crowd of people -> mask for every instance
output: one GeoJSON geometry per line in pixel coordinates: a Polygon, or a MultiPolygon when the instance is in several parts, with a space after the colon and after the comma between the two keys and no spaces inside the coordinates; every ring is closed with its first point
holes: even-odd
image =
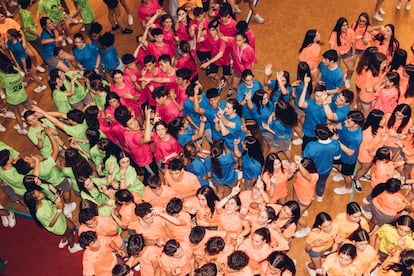
{"type": "MultiPolygon", "coordinates": [[[[321,53],[320,34],[315,28],[307,31],[299,50],[296,80],[286,71],[273,72],[271,63],[266,65],[264,81],[255,78],[255,36],[247,21],[235,21],[239,1],[169,1],[169,14],[162,9],[163,1],[142,0],[137,15],[145,31],[136,38],[137,47],[120,56],[114,45],[117,29],[124,35],[132,35],[133,17],[126,1],[105,0],[112,32],[104,32],[88,1],[77,0],[74,11],[70,11],[65,1],[39,0],[36,16],[31,15],[31,0],[19,0],[20,24],[11,18],[8,10],[0,8],[0,78],[4,101],[1,117],[16,119],[15,129],[23,138],[27,137],[39,151],[25,154],[0,141],[0,175],[3,190],[13,202],[19,202],[28,210],[38,226],[62,238],[58,246],[74,253],[83,250],[83,275],[132,275],[135,269],[146,275],[297,275],[295,256],[289,252],[293,238],[306,238],[305,252],[310,257],[306,265],[310,275],[411,275],[414,262],[414,219],[410,216],[414,194],[414,129],[411,106],[414,96],[414,44],[408,49],[402,49],[396,37],[394,24],[370,25],[370,15],[363,11],[354,23],[341,16],[334,25],[329,38],[329,49],[321,53]],[[304,218],[313,202],[323,202],[328,177],[333,174],[333,180],[344,184],[334,189],[334,194],[366,193],[363,203],[350,202],[344,211],[333,217],[326,211],[316,214],[313,225],[309,226],[304,218]],[[30,80],[36,83],[35,94],[50,89],[55,108],[46,110],[43,104],[32,101],[25,88],[30,80]],[[79,32],[71,34],[66,23],[83,24],[79,32]],[[125,9],[128,23],[122,21],[119,3],[125,9]],[[360,181],[370,182],[372,190],[364,191],[360,181]],[[292,146],[302,147],[299,155],[292,154],[292,146]],[[47,87],[39,74],[47,71],[47,87]],[[72,200],[73,196],[81,198],[79,206],[72,200]],[[288,197],[291,184],[293,188],[293,199],[288,197]],[[351,78],[355,78],[355,89],[351,90],[351,78]],[[71,52],[66,50],[67,44],[74,44],[71,52]],[[37,23],[42,29],[40,36],[36,32],[37,23]],[[72,221],[73,212],[77,213],[78,221],[72,221]],[[210,85],[200,80],[211,79],[210,85]],[[408,194],[400,191],[409,187],[408,194]]],[[[16,221],[13,212],[0,207],[3,227],[14,227],[16,221]]],[[[256,13],[253,1],[247,1],[257,24],[265,20],[256,13]]],[[[7,131],[0,123],[0,131],[7,131]]]]}

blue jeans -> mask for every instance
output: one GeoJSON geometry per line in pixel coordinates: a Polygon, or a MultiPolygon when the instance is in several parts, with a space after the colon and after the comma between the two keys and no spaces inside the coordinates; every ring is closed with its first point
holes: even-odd
{"type": "Polygon", "coordinates": [[[316,194],[318,197],[322,197],[324,193],[325,188],[327,180],[327,179],[329,176],[329,174],[325,175],[319,175],[319,178],[316,184],[316,194]]]}

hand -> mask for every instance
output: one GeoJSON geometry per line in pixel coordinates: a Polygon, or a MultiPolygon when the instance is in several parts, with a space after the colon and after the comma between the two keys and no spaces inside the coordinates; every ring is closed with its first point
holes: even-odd
{"type": "Polygon", "coordinates": [[[176,100],[177,96],[175,90],[176,89],[171,89],[169,94],[170,94],[171,99],[176,100]]]}
{"type": "Polygon", "coordinates": [[[231,192],[230,195],[231,197],[235,196],[240,193],[240,186],[238,183],[237,185],[233,187],[231,192]]]}
{"type": "MultiPolygon", "coordinates": [[[[47,127],[44,127],[44,131],[46,135],[51,136],[53,135],[51,128],[47,127]]],[[[40,134],[39,132],[38,134],[40,134]]]]}
{"type": "Polygon", "coordinates": [[[132,82],[136,82],[137,81],[137,77],[135,75],[131,75],[130,78],[130,79],[132,82]]]}
{"type": "Polygon", "coordinates": [[[271,76],[272,74],[272,64],[266,64],[265,67],[265,75],[267,76],[271,76]]]}
{"type": "Polygon", "coordinates": [[[201,70],[202,69],[206,69],[210,64],[207,62],[206,62],[200,65],[201,70]]]}
{"type": "Polygon", "coordinates": [[[241,140],[239,136],[238,138],[234,139],[233,143],[234,143],[235,146],[239,145],[241,140]]]}
{"type": "Polygon", "coordinates": [[[298,165],[301,163],[302,159],[300,155],[295,155],[294,158],[294,162],[298,165]]]}
{"type": "Polygon", "coordinates": [[[203,115],[201,116],[200,117],[200,122],[206,123],[207,121],[207,117],[203,115]]]}
{"type": "Polygon", "coordinates": [[[311,82],[311,77],[309,77],[306,73],[304,79],[304,84],[307,85],[311,82]]]}
{"type": "Polygon", "coordinates": [[[39,113],[43,116],[45,112],[45,111],[38,106],[36,105],[32,105],[32,106],[31,110],[35,112],[39,113]]]}
{"type": "Polygon", "coordinates": [[[252,93],[250,92],[246,92],[245,95],[245,100],[247,101],[251,100],[252,96],[252,93]]]}
{"type": "Polygon", "coordinates": [[[277,71],[276,76],[277,79],[279,84],[279,86],[282,80],[283,74],[285,72],[281,71],[277,71]]]}
{"type": "Polygon", "coordinates": [[[265,130],[269,130],[270,128],[268,124],[263,122],[262,121],[262,126],[265,130]]]}

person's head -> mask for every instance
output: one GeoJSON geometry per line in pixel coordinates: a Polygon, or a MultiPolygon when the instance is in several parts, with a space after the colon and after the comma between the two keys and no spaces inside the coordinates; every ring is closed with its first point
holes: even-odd
{"type": "Polygon", "coordinates": [[[395,108],[391,114],[391,115],[387,123],[387,127],[390,128],[394,127],[394,124],[399,120],[400,124],[396,131],[397,133],[401,133],[411,118],[411,115],[412,111],[410,106],[406,104],[400,104],[395,107],[395,108]]]}
{"type": "Polygon", "coordinates": [[[390,72],[386,73],[385,83],[385,87],[388,88],[394,87],[399,88],[400,79],[400,75],[395,71],[390,72]]]}
{"type": "Polygon", "coordinates": [[[221,20],[226,21],[226,19],[230,19],[232,15],[232,9],[230,5],[222,5],[219,10],[219,16],[221,20]]]}
{"type": "Polygon", "coordinates": [[[269,173],[272,174],[277,170],[281,170],[283,172],[284,170],[282,164],[282,160],[278,154],[276,153],[271,153],[267,155],[264,166],[264,171],[269,173]]]}
{"type": "Polygon", "coordinates": [[[217,109],[219,107],[220,97],[220,93],[217,88],[211,88],[206,91],[206,96],[210,105],[213,109],[217,109]]]}
{"type": "Polygon", "coordinates": [[[11,28],[12,29],[8,29],[7,32],[8,39],[12,40],[16,40],[21,38],[22,36],[22,35],[17,29],[11,28]]]}
{"type": "Polygon", "coordinates": [[[196,195],[201,206],[202,207],[206,207],[206,206],[210,209],[211,213],[211,217],[214,214],[216,202],[220,200],[212,188],[208,186],[202,186],[197,190],[196,195]]]}
{"type": "Polygon", "coordinates": [[[116,69],[112,71],[112,74],[113,82],[117,84],[120,84],[124,83],[124,72],[118,69],[116,69]]]}
{"type": "Polygon", "coordinates": [[[223,238],[221,237],[211,237],[207,242],[205,246],[205,250],[207,254],[211,256],[216,255],[223,251],[225,246],[225,242],[223,238]]]}
{"type": "Polygon", "coordinates": [[[0,166],[2,167],[6,165],[10,160],[11,162],[12,157],[9,150],[5,149],[4,149],[0,151],[0,166]]]}
{"type": "Polygon", "coordinates": [[[322,106],[323,104],[323,97],[326,92],[326,88],[325,85],[317,84],[314,88],[314,98],[317,105],[322,106]]]}
{"type": "Polygon", "coordinates": [[[355,31],[358,26],[361,27],[365,28],[364,34],[370,24],[370,17],[367,12],[362,12],[358,17],[357,21],[354,28],[355,31]]]}
{"type": "MultiPolygon", "coordinates": [[[[252,97],[252,101],[255,105],[257,107],[257,111],[260,115],[262,111],[261,110],[262,108],[269,105],[270,104],[269,100],[269,96],[267,92],[261,89],[260,89],[256,91],[252,97]]],[[[254,77],[251,77],[253,82],[254,77]]],[[[247,79],[249,79],[249,76],[247,76],[247,79]]]]}
{"type": "Polygon", "coordinates": [[[168,89],[164,86],[160,86],[160,87],[155,88],[152,94],[152,96],[159,105],[163,105],[166,104],[166,101],[169,97],[169,93],[168,89]]]}
{"type": "Polygon", "coordinates": [[[85,158],[81,156],[78,150],[73,148],[68,148],[65,152],[65,158],[66,166],[71,167],[76,178],[77,177],[83,176],[88,177],[93,174],[93,172],[92,168],[88,162],[85,158]]]}
{"type": "Polygon", "coordinates": [[[358,63],[357,64],[356,71],[359,75],[360,74],[369,67],[369,65],[375,57],[375,54],[378,53],[378,47],[374,46],[371,46],[366,49],[365,50],[359,59],[358,63]]]}
{"type": "Polygon", "coordinates": [[[378,109],[373,109],[375,110],[371,110],[367,117],[367,118],[364,125],[362,129],[364,130],[369,128],[370,126],[371,128],[372,134],[375,136],[377,133],[379,128],[384,126],[385,123],[384,112],[378,109]]]}
{"type": "Polygon", "coordinates": [[[184,162],[186,166],[195,160],[198,154],[198,149],[195,143],[197,143],[194,141],[190,141],[183,146],[183,152],[184,162]]]}
{"type": "Polygon", "coordinates": [[[304,169],[310,173],[317,173],[317,169],[315,164],[313,160],[311,158],[305,157],[301,160],[300,164],[304,169]]]}
{"type": "Polygon", "coordinates": [[[117,191],[116,190],[115,197],[116,201],[120,204],[129,203],[133,202],[133,196],[131,192],[129,190],[125,189],[121,189],[117,191]]]}
{"type": "Polygon", "coordinates": [[[414,221],[412,217],[407,215],[403,215],[399,217],[391,224],[396,227],[398,235],[402,237],[406,236],[413,233],[414,231],[414,221]]]}
{"type": "Polygon", "coordinates": [[[395,26],[392,24],[386,24],[383,29],[382,33],[384,37],[384,39],[390,39],[394,37],[395,35],[395,26]]]}
{"type": "Polygon", "coordinates": [[[203,8],[199,7],[197,7],[193,9],[193,14],[195,19],[200,22],[201,21],[202,21],[204,17],[204,13],[203,8]]]}
{"type": "Polygon", "coordinates": [[[101,245],[98,239],[97,240],[97,235],[95,231],[85,231],[79,235],[79,242],[80,246],[84,249],[88,249],[89,248],[92,250],[97,250],[99,249],[101,245]]]}
{"type": "Polygon", "coordinates": [[[247,87],[252,87],[254,82],[255,77],[253,73],[250,69],[246,69],[242,71],[241,77],[242,81],[246,84],[247,87]]]}
{"type": "Polygon", "coordinates": [[[333,33],[334,31],[337,35],[337,45],[340,46],[342,45],[340,40],[341,34],[346,33],[348,29],[348,22],[346,18],[342,17],[340,17],[337,21],[332,31],[333,33]]]}
{"type": "Polygon", "coordinates": [[[115,109],[121,105],[120,99],[119,95],[114,92],[110,91],[112,92],[108,92],[106,96],[106,100],[105,107],[110,107],[115,109]]]}
{"type": "Polygon", "coordinates": [[[360,127],[361,127],[364,122],[364,116],[362,112],[358,110],[353,110],[348,113],[347,118],[345,121],[345,127],[349,128],[350,129],[354,129],[360,127]]]}
{"type": "Polygon", "coordinates": [[[298,121],[297,114],[293,106],[288,103],[288,102],[284,101],[284,99],[280,98],[275,104],[275,108],[274,112],[275,116],[276,119],[282,122],[282,124],[287,125],[292,127],[296,125],[297,125],[298,121]]]}
{"type": "Polygon", "coordinates": [[[194,226],[191,230],[189,236],[189,241],[193,244],[198,244],[202,241],[205,236],[206,232],[206,230],[204,227],[198,226],[194,226]]]}
{"type": "Polygon", "coordinates": [[[305,36],[300,49],[299,48],[299,52],[302,52],[302,50],[313,43],[319,43],[320,41],[320,33],[315,29],[310,29],[306,31],[305,36]]]}
{"type": "Polygon", "coordinates": [[[213,19],[213,21],[212,19],[208,25],[209,31],[209,32],[212,37],[216,37],[218,36],[218,32],[220,25],[220,24],[219,20],[215,19],[213,19]]]}
{"type": "Polygon", "coordinates": [[[147,223],[152,223],[153,221],[152,207],[151,203],[147,202],[142,202],[144,203],[137,204],[135,208],[135,214],[140,218],[147,223]]]}
{"type": "Polygon", "coordinates": [[[176,80],[177,84],[182,85],[187,85],[191,78],[192,72],[190,69],[186,68],[181,68],[176,71],[176,80]]]}
{"type": "Polygon", "coordinates": [[[259,162],[261,166],[263,166],[265,161],[263,155],[263,151],[261,145],[259,141],[256,137],[252,136],[247,136],[243,142],[242,143],[243,148],[252,159],[257,161],[259,162]]]}
{"type": "Polygon", "coordinates": [[[320,140],[326,140],[330,139],[333,135],[334,134],[329,128],[326,124],[318,124],[315,129],[315,133],[317,138],[320,140]]]}
{"type": "Polygon", "coordinates": [[[147,181],[147,184],[154,193],[158,196],[160,196],[162,191],[161,185],[162,185],[160,177],[157,175],[153,175],[149,177],[147,181]]]}
{"type": "Polygon", "coordinates": [[[82,34],[81,33],[77,33],[74,35],[74,39],[73,39],[75,47],[81,49],[83,49],[85,45],[85,40],[82,34]]]}
{"type": "Polygon", "coordinates": [[[365,229],[359,228],[352,233],[349,238],[354,244],[357,249],[357,251],[363,252],[367,247],[367,246],[369,243],[369,234],[365,229]]]}
{"type": "Polygon", "coordinates": [[[50,31],[55,29],[55,24],[51,21],[49,17],[41,17],[39,21],[40,25],[43,30],[50,31]]]}
{"type": "Polygon", "coordinates": [[[67,117],[69,121],[69,123],[73,125],[78,124],[82,124],[84,120],[85,116],[85,114],[81,111],[76,109],[72,109],[67,113],[67,117]]]}
{"type": "Polygon", "coordinates": [[[338,60],[338,54],[336,50],[331,49],[324,52],[322,56],[323,56],[323,61],[326,66],[331,63],[336,63],[338,60]]]}
{"type": "Polygon", "coordinates": [[[98,22],[96,21],[92,23],[91,24],[89,32],[89,35],[92,40],[98,40],[102,31],[102,25],[98,22]]]}
{"type": "Polygon", "coordinates": [[[123,64],[126,65],[124,66],[130,70],[132,70],[134,69],[136,65],[135,62],[135,58],[132,54],[128,53],[127,53],[123,55],[121,59],[123,64]]]}
{"type": "Polygon", "coordinates": [[[153,55],[146,55],[144,58],[144,68],[151,72],[156,68],[156,57],[153,55]]]}
{"type": "Polygon", "coordinates": [[[246,33],[249,29],[249,25],[246,21],[242,20],[241,20],[237,22],[236,27],[236,31],[239,33],[246,33]]]}
{"type": "Polygon", "coordinates": [[[164,247],[162,252],[168,256],[173,257],[179,258],[183,256],[184,255],[184,251],[180,244],[177,240],[172,239],[168,241],[167,242],[164,247]]]}
{"type": "Polygon", "coordinates": [[[228,200],[224,207],[226,212],[226,213],[231,214],[235,214],[235,213],[240,211],[241,205],[241,201],[239,197],[240,196],[234,196],[228,200]]]}
{"type": "Polygon", "coordinates": [[[173,23],[173,19],[172,16],[167,13],[166,13],[162,15],[160,19],[160,22],[163,27],[164,28],[168,30],[172,28],[174,21],[173,23]]]}
{"type": "Polygon", "coordinates": [[[244,44],[248,43],[248,39],[245,33],[236,33],[235,38],[235,42],[237,46],[241,48],[244,44]]]}
{"type": "Polygon", "coordinates": [[[172,57],[167,54],[162,54],[158,59],[159,68],[164,72],[168,72],[172,67],[171,68],[172,57]]]}
{"type": "Polygon", "coordinates": [[[287,201],[287,202],[283,204],[283,206],[278,215],[278,219],[288,219],[288,223],[291,224],[291,223],[295,223],[299,220],[300,216],[300,208],[298,203],[299,202],[291,200],[293,201],[287,201]]]}
{"type": "Polygon", "coordinates": [[[195,276],[216,276],[218,272],[217,266],[215,263],[211,262],[210,262],[203,265],[199,268],[195,270],[195,276]]]}
{"type": "Polygon", "coordinates": [[[178,158],[174,158],[169,162],[168,167],[169,173],[173,181],[178,181],[183,173],[184,171],[184,165],[182,159],[178,158]]]}
{"type": "Polygon", "coordinates": [[[87,227],[91,229],[95,229],[97,227],[98,223],[97,216],[93,209],[87,208],[80,210],[78,218],[79,219],[79,223],[82,224],[86,225],[87,227]]]}
{"type": "Polygon", "coordinates": [[[258,217],[258,221],[259,225],[266,225],[276,220],[276,214],[275,210],[271,207],[270,206],[266,206],[262,211],[261,209],[258,217]]]}
{"type": "Polygon", "coordinates": [[[43,183],[42,182],[39,178],[39,177],[32,174],[30,174],[24,176],[23,181],[24,186],[28,192],[29,191],[37,190],[41,191],[41,187],[39,186],[43,183]]]}
{"type": "Polygon", "coordinates": [[[167,137],[167,124],[163,121],[159,121],[154,124],[154,129],[157,135],[162,139],[166,137],[167,137]]]}
{"type": "Polygon", "coordinates": [[[272,275],[279,276],[283,275],[285,271],[287,271],[291,272],[292,276],[296,275],[296,271],[295,264],[292,259],[282,252],[274,251],[267,257],[268,265],[267,270],[267,274],[265,275],[272,275]]]}
{"type": "Polygon", "coordinates": [[[115,41],[115,35],[110,32],[105,32],[104,34],[100,36],[98,40],[101,45],[105,48],[107,48],[113,45],[115,41]]]}
{"type": "Polygon", "coordinates": [[[336,99],[336,104],[337,106],[341,106],[352,103],[352,102],[354,98],[354,94],[351,90],[345,89],[338,95],[338,96],[336,99]]]}
{"type": "Polygon", "coordinates": [[[30,163],[25,160],[21,158],[14,162],[13,166],[19,174],[25,175],[29,173],[32,169],[32,167],[30,163]]]}
{"type": "Polygon", "coordinates": [[[163,41],[164,37],[163,32],[163,30],[159,28],[155,28],[151,30],[151,34],[154,38],[155,42],[159,43],[163,41]]]}
{"type": "Polygon", "coordinates": [[[110,103],[114,105],[115,109],[114,115],[117,122],[118,122],[125,127],[127,127],[131,130],[136,131],[134,130],[139,130],[139,125],[129,111],[127,107],[120,105],[118,105],[119,101],[116,97],[109,99],[108,103],[110,103]]]}
{"type": "Polygon", "coordinates": [[[137,256],[143,249],[145,245],[145,243],[143,235],[139,234],[134,234],[129,237],[127,245],[127,252],[129,256],[137,256]]]}
{"type": "Polygon", "coordinates": [[[260,249],[262,248],[264,244],[269,244],[271,240],[270,233],[269,229],[266,227],[263,227],[256,229],[251,238],[252,240],[252,245],[254,249],[260,249]]]}
{"type": "Polygon", "coordinates": [[[387,60],[386,55],[380,52],[375,52],[377,53],[373,54],[373,58],[368,62],[367,67],[372,73],[374,77],[377,77],[382,72],[384,72],[387,66],[387,60]]]}
{"type": "Polygon", "coordinates": [[[402,250],[399,256],[400,258],[399,262],[395,262],[390,264],[386,267],[385,268],[386,271],[392,271],[400,273],[402,273],[397,275],[406,276],[410,276],[413,274],[414,254],[414,250],[410,249],[406,249],[402,250]]]}
{"type": "Polygon", "coordinates": [[[174,216],[178,214],[182,211],[183,207],[183,201],[180,199],[176,197],[174,197],[168,202],[165,209],[168,215],[174,216]]]}
{"type": "Polygon", "coordinates": [[[233,253],[228,256],[228,259],[227,264],[230,269],[234,271],[239,271],[241,270],[248,265],[249,259],[248,255],[242,251],[234,251],[233,253]]]}
{"type": "Polygon", "coordinates": [[[359,204],[355,202],[351,202],[347,204],[346,208],[346,212],[348,220],[354,223],[360,223],[361,219],[361,208],[359,204]]]}
{"type": "Polygon", "coordinates": [[[117,264],[113,267],[112,272],[112,276],[130,276],[134,275],[134,271],[126,264],[117,264]]]}
{"type": "Polygon", "coordinates": [[[391,160],[392,156],[392,152],[390,148],[386,146],[384,146],[379,148],[378,148],[375,154],[374,161],[387,161],[387,162],[391,160]]]}
{"type": "Polygon", "coordinates": [[[330,233],[332,229],[332,219],[330,215],[328,213],[324,212],[321,212],[316,215],[314,223],[312,228],[317,228],[326,233],[330,233]]]}
{"type": "Polygon", "coordinates": [[[18,3],[22,9],[26,9],[30,7],[31,5],[31,1],[29,0],[18,0],[18,3]]]}
{"type": "Polygon", "coordinates": [[[77,179],[77,183],[79,187],[80,191],[84,192],[89,195],[91,195],[91,192],[94,188],[98,188],[97,187],[93,182],[93,181],[90,177],[84,176],[79,176],[77,179]]]}
{"type": "Polygon", "coordinates": [[[236,115],[241,115],[241,107],[239,103],[236,99],[228,99],[226,103],[225,112],[225,114],[231,118],[236,115]]]}
{"type": "Polygon", "coordinates": [[[392,72],[394,70],[398,70],[401,66],[403,67],[406,65],[407,61],[407,51],[403,49],[400,48],[400,49],[395,50],[394,55],[390,64],[390,72],[392,72]]]}
{"type": "Polygon", "coordinates": [[[338,260],[341,267],[345,267],[351,264],[356,257],[357,255],[357,251],[356,247],[352,244],[348,243],[345,243],[340,247],[338,252],[339,258],[339,260],[338,260]]]}

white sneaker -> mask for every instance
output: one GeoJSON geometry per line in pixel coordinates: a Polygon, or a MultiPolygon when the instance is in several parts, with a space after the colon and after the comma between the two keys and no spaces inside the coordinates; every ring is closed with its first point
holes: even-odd
{"type": "Polygon", "coordinates": [[[68,46],[67,45],[66,41],[64,40],[61,41],[61,46],[64,47],[68,46]]]}
{"type": "Polygon", "coordinates": [[[85,27],[83,27],[79,30],[82,32],[86,32],[84,31],[86,30],[85,27]]]}
{"type": "Polygon", "coordinates": [[[6,130],[6,129],[0,122],[0,132],[5,132],[6,130]]]}
{"type": "Polygon", "coordinates": [[[405,9],[408,10],[412,9],[411,8],[411,1],[408,1],[406,4],[406,5],[405,9]]]}
{"type": "Polygon", "coordinates": [[[362,200],[365,205],[369,205],[370,204],[370,200],[369,202],[368,199],[365,197],[364,196],[363,200],[362,200]]]}
{"type": "Polygon", "coordinates": [[[4,89],[0,89],[0,98],[4,100],[5,98],[6,100],[6,96],[3,90],[4,89]]]}
{"type": "Polygon", "coordinates": [[[140,264],[137,264],[134,268],[135,271],[140,271],[141,267],[140,264]]]}
{"type": "Polygon", "coordinates": [[[69,252],[72,253],[72,254],[80,251],[84,249],[80,246],[80,244],[79,243],[75,243],[72,247],[68,247],[69,252]]]}
{"type": "Polygon", "coordinates": [[[381,7],[379,11],[380,15],[385,15],[386,13],[382,7],[381,7]]]}
{"type": "Polygon", "coordinates": [[[35,70],[36,70],[41,73],[44,73],[46,70],[42,67],[39,65],[38,64],[35,68],[35,70]]]}
{"type": "Polygon", "coordinates": [[[34,90],[35,93],[39,93],[47,89],[47,86],[45,85],[41,85],[37,86],[34,90]]]}
{"type": "Polygon", "coordinates": [[[378,13],[376,13],[371,17],[374,19],[379,22],[383,22],[384,21],[383,17],[380,17],[382,16],[378,13]]]}
{"type": "Polygon", "coordinates": [[[59,243],[58,246],[58,248],[63,249],[66,245],[67,247],[68,241],[68,240],[64,238],[62,238],[59,243]]]}
{"type": "Polygon", "coordinates": [[[27,130],[25,129],[20,129],[20,128],[16,131],[20,134],[23,135],[27,135],[27,130]]]}
{"type": "Polygon", "coordinates": [[[14,228],[16,224],[16,222],[15,215],[13,211],[9,211],[10,214],[9,215],[7,218],[8,220],[8,224],[10,228],[14,228]]]}
{"type": "Polygon", "coordinates": [[[302,214],[302,215],[300,216],[305,217],[309,215],[308,210],[305,210],[302,214]]]}
{"type": "Polygon", "coordinates": [[[133,25],[133,16],[129,14],[128,15],[128,25],[131,26],[133,25]]]}
{"type": "Polygon", "coordinates": [[[264,17],[263,19],[259,14],[256,14],[254,17],[256,22],[260,24],[263,24],[265,21],[264,17]]]}
{"type": "Polygon", "coordinates": [[[316,270],[310,268],[309,266],[310,262],[306,262],[305,264],[307,269],[310,276],[316,276],[316,270]]]}
{"type": "Polygon", "coordinates": [[[372,218],[372,213],[365,210],[363,209],[365,208],[361,208],[361,211],[365,218],[368,218],[366,219],[371,220],[372,218]]]}
{"type": "MultiPolygon", "coordinates": [[[[12,127],[16,130],[20,129],[20,128],[19,124],[16,124],[12,127]]],[[[27,126],[27,125],[24,121],[23,123],[23,127],[26,128],[27,126]]]]}
{"type": "Polygon", "coordinates": [[[311,228],[309,227],[305,227],[307,228],[302,228],[302,229],[295,232],[294,236],[297,238],[301,238],[305,237],[309,235],[311,231],[311,228]]]}
{"type": "Polygon", "coordinates": [[[345,78],[344,79],[344,83],[346,88],[349,89],[351,86],[350,80],[345,78]]]}
{"type": "Polygon", "coordinates": [[[316,196],[316,201],[320,203],[321,202],[323,201],[323,196],[316,196]]]}
{"type": "Polygon", "coordinates": [[[369,182],[371,181],[371,177],[368,173],[364,175],[358,180],[362,181],[369,182]]]}
{"type": "Polygon", "coordinates": [[[65,216],[69,218],[72,218],[72,212],[76,209],[76,205],[77,206],[75,202],[70,202],[72,203],[66,203],[65,202],[63,211],[65,216]]]}
{"type": "Polygon", "coordinates": [[[68,36],[67,38],[66,36],[66,40],[68,44],[73,44],[73,40],[68,36]]]}
{"type": "Polygon", "coordinates": [[[397,1],[396,8],[398,10],[402,9],[401,8],[401,1],[397,1]]]}
{"type": "Polygon", "coordinates": [[[353,189],[348,189],[345,187],[339,187],[334,189],[334,193],[339,195],[350,194],[352,190],[353,189]]]}
{"type": "Polygon", "coordinates": [[[333,176],[332,179],[334,182],[340,182],[344,180],[344,178],[342,174],[337,174],[333,176]]]}
{"type": "Polygon", "coordinates": [[[293,140],[292,139],[292,144],[295,145],[302,145],[303,144],[303,140],[301,138],[297,138],[293,140]]]}
{"type": "Polygon", "coordinates": [[[238,6],[239,5],[235,5],[234,9],[234,13],[238,14],[242,13],[242,12],[238,6]]]}
{"type": "Polygon", "coordinates": [[[8,216],[1,216],[2,223],[4,227],[9,227],[9,223],[8,216]]]}

